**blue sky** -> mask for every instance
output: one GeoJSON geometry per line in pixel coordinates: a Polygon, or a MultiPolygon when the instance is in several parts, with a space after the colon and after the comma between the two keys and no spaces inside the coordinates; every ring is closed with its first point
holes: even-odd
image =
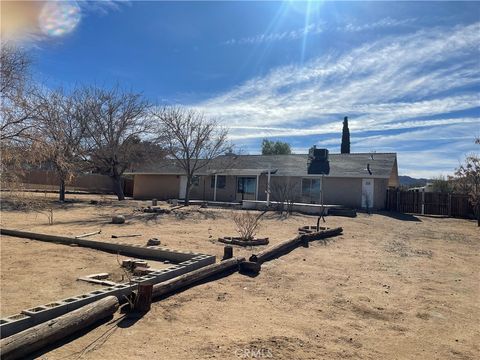
{"type": "Polygon", "coordinates": [[[128,3],[80,2],[81,19],[67,35],[41,38],[33,49],[37,77],[49,87],[94,83],[108,85],[117,83],[143,93],[151,101],[160,104],[180,104],[196,108],[230,126],[230,140],[248,153],[258,153],[263,137],[290,142],[295,152],[305,152],[313,144],[339,152],[343,116],[349,116],[352,152],[398,152],[400,174],[428,177],[452,173],[467,152],[478,151],[473,141],[480,133],[480,3],[474,2],[282,2],[133,2],[128,3]]]}

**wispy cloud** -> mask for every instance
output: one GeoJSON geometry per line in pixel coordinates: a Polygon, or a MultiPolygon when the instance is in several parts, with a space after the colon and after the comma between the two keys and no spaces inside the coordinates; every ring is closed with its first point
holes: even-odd
{"type": "Polygon", "coordinates": [[[345,25],[338,27],[337,30],[341,31],[354,32],[358,32],[362,31],[382,29],[394,27],[399,27],[412,24],[417,20],[415,18],[399,19],[395,19],[388,17],[375,22],[359,24],[357,23],[349,23],[345,25]]]}
{"type": "Polygon", "coordinates": [[[390,28],[396,28],[412,24],[417,20],[415,18],[399,19],[393,19],[389,17],[370,23],[354,23],[354,22],[342,24],[338,26],[333,26],[323,22],[319,22],[308,24],[307,26],[287,31],[273,32],[258,34],[253,36],[245,37],[237,39],[233,38],[223,42],[222,45],[244,45],[248,44],[252,45],[285,40],[297,40],[309,35],[315,35],[323,33],[336,31],[341,32],[359,32],[390,28]]]}
{"type": "MultiPolygon", "coordinates": [[[[345,114],[350,117],[350,129],[354,135],[363,131],[386,131],[425,128],[425,134],[433,134],[451,125],[462,125],[463,137],[474,136],[471,131],[480,132],[479,108],[480,64],[478,60],[480,53],[480,22],[469,25],[423,29],[413,33],[386,37],[380,40],[365,44],[347,52],[339,53],[334,51],[326,55],[301,65],[294,64],[274,69],[265,76],[254,78],[224,93],[197,104],[196,107],[232,126],[231,135],[233,140],[271,136],[301,136],[338,134],[341,124],[340,120],[345,114]],[[455,113],[473,111],[474,116],[459,117],[455,113]]],[[[370,148],[386,149],[388,143],[380,141],[380,138],[363,138],[370,148]]],[[[407,131],[401,141],[407,145],[410,141],[407,131]]],[[[394,149],[394,142],[401,139],[389,138],[394,149]]],[[[385,22],[377,26],[389,24],[385,22]]]]}
{"type": "Polygon", "coordinates": [[[233,45],[237,44],[241,45],[248,44],[258,44],[275,41],[288,40],[293,40],[300,39],[307,35],[312,35],[322,33],[324,30],[324,23],[318,23],[316,24],[310,24],[304,27],[288,31],[267,33],[259,34],[254,36],[237,39],[230,39],[222,43],[224,45],[233,45]]]}

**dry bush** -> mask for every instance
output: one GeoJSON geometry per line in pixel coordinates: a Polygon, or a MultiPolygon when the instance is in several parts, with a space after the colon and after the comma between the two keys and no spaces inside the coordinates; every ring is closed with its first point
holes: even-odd
{"type": "Polygon", "coordinates": [[[49,226],[54,224],[54,206],[51,201],[51,200],[46,197],[46,192],[44,199],[38,196],[34,193],[26,191],[20,191],[18,188],[17,191],[13,191],[9,192],[7,196],[3,192],[1,201],[2,209],[8,210],[28,212],[33,212],[41,214],[46,216],[48,221],[49,226]]]}
{"type": "Polygon", "coordinates": [[[293,181],[289,178],[284,182],[273,182],[271,189],[272,200],[277,202],[276,210],[282,214],[285,212],[286,217],[287,216],[293,213],[293,207],[294,203],[298,201],[298,195],[300,191],[299,184],[293,181]]]}
{"type": "Polygon", "coordinates": [[[260,224],[261,217],[263,216],[264,212],[259,215],[252,213],[248,211],[242,211],[234,214],[233,218],[234,224],[235,222],[237,232],[239,233],[242,239],[247,241],[249,240],[253,240],[257,230],[260,224]]]}

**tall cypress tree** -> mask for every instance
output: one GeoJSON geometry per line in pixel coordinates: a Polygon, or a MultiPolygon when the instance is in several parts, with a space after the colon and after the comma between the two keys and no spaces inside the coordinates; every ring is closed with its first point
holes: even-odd
{"type": "Polygon", "coordinates": [[[350,134],[348,126],[348,117],[344,117],[342,135],[341,152],[342,154],[346,153],[350,153],[350,134]]]}

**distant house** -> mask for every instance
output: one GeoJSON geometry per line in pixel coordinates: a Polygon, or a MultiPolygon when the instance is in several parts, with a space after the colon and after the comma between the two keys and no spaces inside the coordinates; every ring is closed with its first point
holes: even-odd
{"type": "MultiPolygon", "coordinates": [[[[190,195],[191,199],[211,201],[238,202],[244,200],[281,201],[287,198],[296,202],[317,204],[322,203],[332,205],[340,205],[353,208],[384,208],[387,187],[399,187],[396,153],[369,153],[329,154],[328,150],[312,148],[309,154],[275,155],[225,155],[215,158],[196,175],[190,195]]],[[[134,177],[133,197],[137,199],[182,199],[185,195],[186,175],[174,160],[161,160],[156,164],[136,169],[132,173],[134,177]]]]}

